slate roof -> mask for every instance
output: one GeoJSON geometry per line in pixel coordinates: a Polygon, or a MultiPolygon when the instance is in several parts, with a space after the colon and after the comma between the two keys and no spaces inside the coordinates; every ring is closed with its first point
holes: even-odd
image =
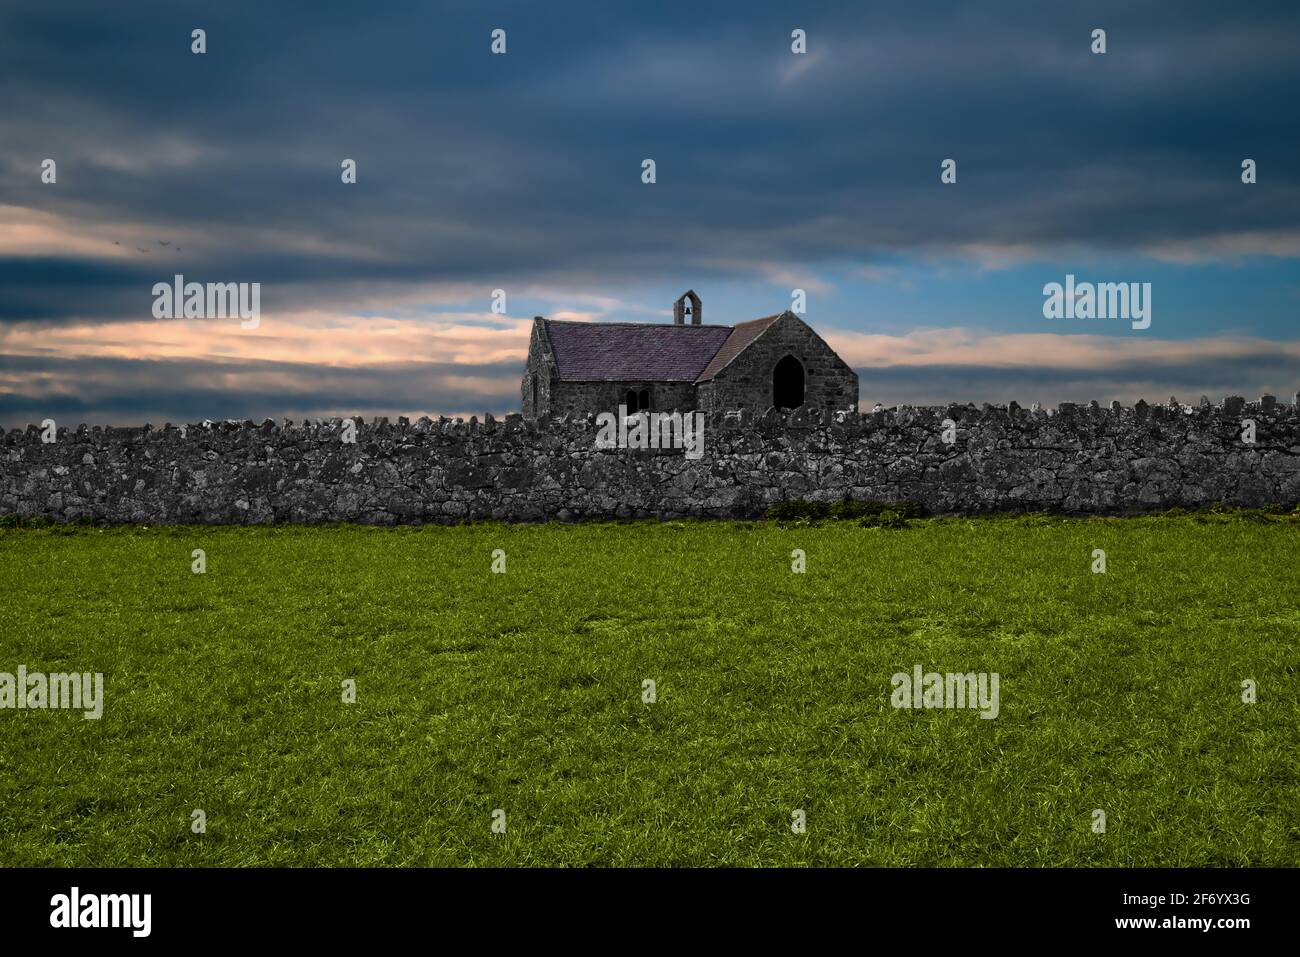
{"type": "Polygon", "coordinates": [[[563,381],[695,381],[729,340],[736,330],[727,326],[632,323],[601,323],[543,320],[556,363],[559,379],[563,381]]]}
{"type": "Polygon", "coordinates": [[[696,381],[707,381],[713,378],[734,359],[764,331],[783,314],[778,314],[742,323],[732,328],[730,334],[725,342],[698,377],[696,381]]]}

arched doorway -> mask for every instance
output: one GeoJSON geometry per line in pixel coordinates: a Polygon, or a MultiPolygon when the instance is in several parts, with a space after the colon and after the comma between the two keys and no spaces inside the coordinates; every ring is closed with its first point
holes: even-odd
{"type": "Polygon", "coordinates": [[[784,408],[793,409],[800,407],[804,404],[804,369],[800,362],[791,355],[787,355],[776,364],[773,373],[773,406],[778,409],[784,408]]]}

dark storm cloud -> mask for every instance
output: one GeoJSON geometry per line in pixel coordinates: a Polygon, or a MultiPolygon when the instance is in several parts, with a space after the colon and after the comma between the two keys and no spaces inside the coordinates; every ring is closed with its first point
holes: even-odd
{"type": "Polygon", "coordinates": [[[810,8],[784,4],[415,4],[329,5],[244,3],[189,7],[161,3],[28,5],[0,15],[0,204],[53,213],[105,237],[136,228],[195,237],[183,257],[146,265],[0,260],[0,321],[138,316],[140,285],[168,278],[173,262],[207,279],[259,281],[286,306],[332,303],[365,284],[492,280],[614,284],[680,275],[726,277],[772,262],[789,266],[1000,245],[1114,251],[1165,243],[1194,244],[1244,231],[1281,234],[1300,229],[1300,127],[1296,122],[1300,50],[1293,4],[1129,4],[1070,9],[1047,4],[832,4],[810,8]],[[1261,186],[1243,195],[1237,172],[1244,155],[1259,160],[1261,186]],[[938,187],[938,161],[952,155],[960,164],[956,192],[938,187]],[[1095,25],[1109,29],[1109,54],[1090,55],[1087,36],[1095,25]],[[338,163],[347,156],[359,162],[359,184],[341,186],[338,163]],[[508,29],[509,54],[488,55],[489,30],[508,29]],[[59,159],[59,185],[39,184],[39,161],[59,159]],[[789,54],[789,32],[808,30],[809,55],[789,54]],[[189,53],[189,31],[207,29],[209,54],[189,53]],[[658,184],[639,183],[645,156],[658,162],[658,184]]]}
{"type": "Polygon", "coordinates": [[[147,317],[149,301],[144,298],[155,276],[146,269],[101,261],[66,258],[43,258],[0,257],[0,323],[7,319],[55,319],[71,316],[110,318],[136,311],[147,317]]]}

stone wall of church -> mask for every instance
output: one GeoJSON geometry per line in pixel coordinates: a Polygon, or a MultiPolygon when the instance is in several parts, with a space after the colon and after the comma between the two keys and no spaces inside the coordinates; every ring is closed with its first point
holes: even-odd
{"type": "Polygon", "coordinates": [[[528,355],[521,383],[521,408],[524,416],[533,419],[549,411],[553,401],[552,389],[555,376],[555,361],[541,317],[535,317],[531,334],[528,355]]]}
{"type": "Polygon", "coordinates": [[[626,392],[648,390],[650,394],[650,408],[654,411],[685,411],[696,407],[696,388],[691,382],[646,382],[642,381],[578,382],[559,381],[551,385],[549,415],[574,415],[603,412],[616,412],[620,404],[626,401],[626,392]]]}

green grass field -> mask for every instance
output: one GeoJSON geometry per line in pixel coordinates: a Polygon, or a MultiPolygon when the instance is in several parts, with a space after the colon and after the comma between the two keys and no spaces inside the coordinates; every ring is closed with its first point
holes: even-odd
{"type": "Polygon", "coordinates": [[[1300,526],[1293,517],[1210,515],[1127,519],[933,519],[901,529],[713,523],[426,527],[0,529],[0,670],[104,672],[106,709],[98,722],[69,711],[0,710],[0,865],[995,865],[999,866],[1288,865],[1300,864],[1300,526]],[[919,663],[927,670],[999,673],[1001,714],[991,721],[970,710],[894,710],[890,677],[919,663]],[[193,548],[206,550],[207,574],[191,573],[193,548]],[[1258,703],[1242,703],[1242,680],[1257,681],[1258,703]],[[493,549],[506,551],[507,573],[490,573],[493,549]],[[807,573],[791,573],[794,548],[807,552],[807,573]],[[343,680],[356,679],[357,703],[342,703],[343,680]],[[192,810],[206,812],[206,834],[191,833],[192,810]],[[1107,552],[1107,573],[1091,573],[1095,548],[1107,552]],[[807,833],[791,831],[793,809],[806,812],[807,833]],[[643,679],[656,681],[657,702],[642,702],[643,679]],[[506,811],[506,833],[491,832],[495,808],[506,811]],[[1106,811],[1106,833],[1093,833],[1093,809],[1106,811]]]}

